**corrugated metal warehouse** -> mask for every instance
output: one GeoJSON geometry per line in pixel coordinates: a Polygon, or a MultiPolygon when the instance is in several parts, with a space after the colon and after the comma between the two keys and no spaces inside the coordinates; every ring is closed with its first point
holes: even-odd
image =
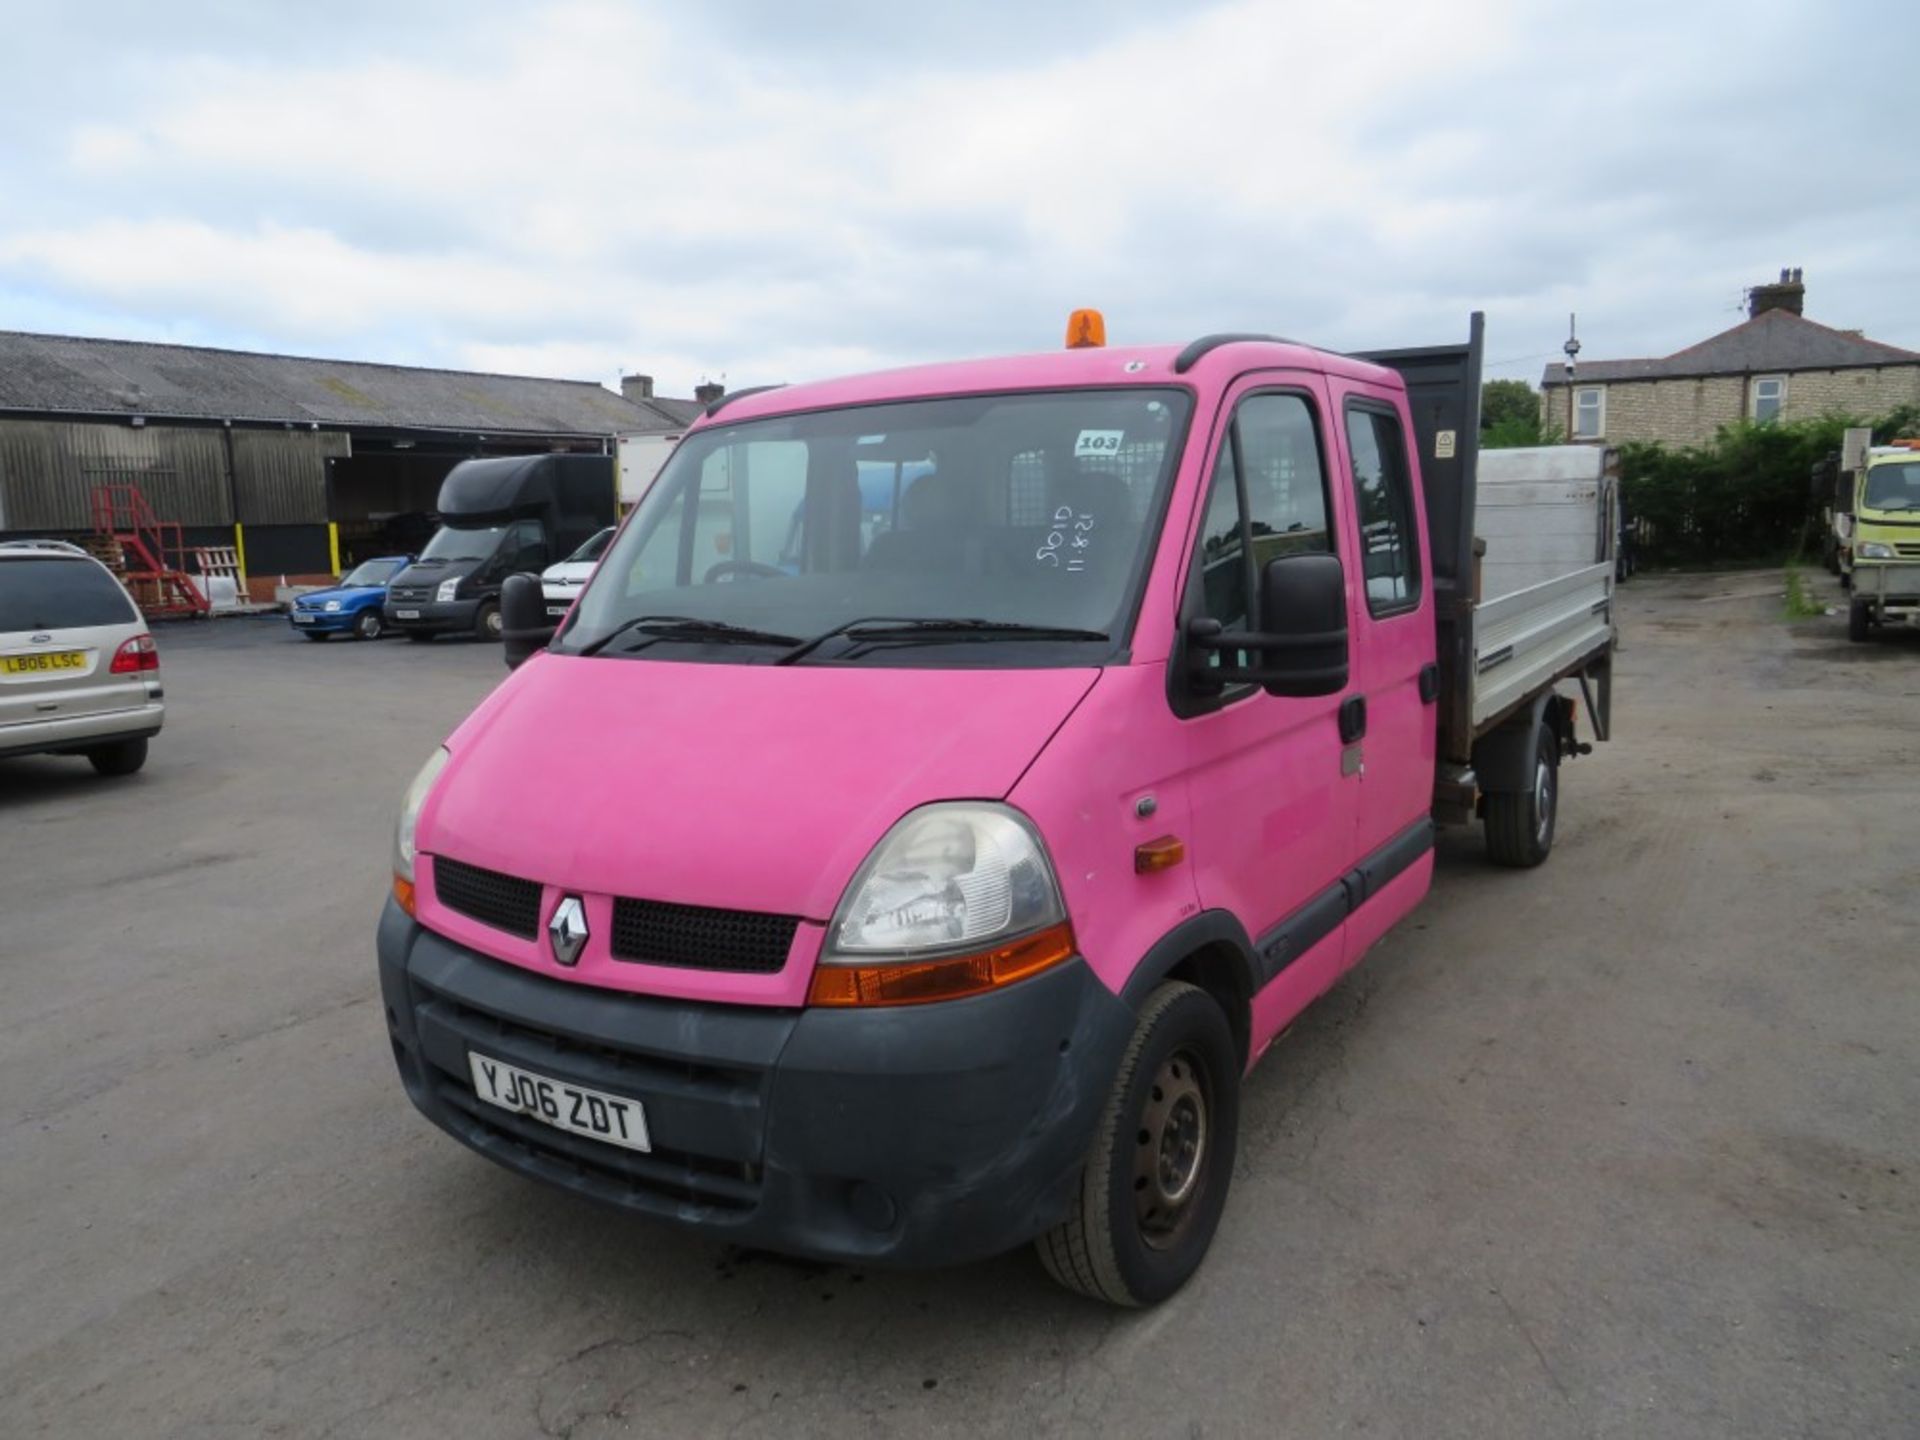
{"type": "Polygon", "coordinates": [[[183,525],[189,545],[240,545],[255,595],[266,599],[280,576],[316,582],[368,555],[416,550],[428,535],[440,481],[455,462],[474,456],[559,451],[612,454],[614,435],[682,430],[719,388],[687,401],[654,397],[648,377],[628,377],[620,394],[594,383],[315,359],[162,344],[0,332],[0,537],[80,535],[92,529],[92,497],[99,486],[137,483],[159,520],[183,525]]]}

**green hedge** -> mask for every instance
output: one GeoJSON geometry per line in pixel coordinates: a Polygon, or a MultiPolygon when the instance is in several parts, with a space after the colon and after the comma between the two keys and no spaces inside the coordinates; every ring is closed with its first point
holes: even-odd
{"type": "Polygon", "coordinates": [[[1875,421],[1839,414],[1795,422],[1742,423],[1720,429],[1710,444],[1672,449],[1656,443],[1630,442],[1620,446],[1623,491],[1628,514],[1641,521],[1641,558],[1652,563],[1692,563],[1781,558],[1811,548],[1817,519],[1811,500],[1810,473],[1815,461],[1839,449],[1845,429],[1871,423],[1876,442],[1920,431],[1920,407],[1905,407],[1875,421]]]}

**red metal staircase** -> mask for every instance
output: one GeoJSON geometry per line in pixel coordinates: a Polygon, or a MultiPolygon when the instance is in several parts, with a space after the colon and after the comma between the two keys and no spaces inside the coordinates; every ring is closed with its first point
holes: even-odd
{"type": "Polygon", "coordinates": [[[97,484],[91,492],[91,515],[94,534],[117,545],[123,564],[122,577],[141,610],[150,617],[199,616],[209,613],[210,602],[185,569],[186,549],[180,523],[159,521],[136,483],[97,484]]]}

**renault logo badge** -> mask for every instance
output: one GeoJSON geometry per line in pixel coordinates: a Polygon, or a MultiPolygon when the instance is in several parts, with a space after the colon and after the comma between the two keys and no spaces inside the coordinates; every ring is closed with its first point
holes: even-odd
{"type": "Polygon", "coordinates": [[[578,896],[568,895],[559,903],[547,927],[554,958],[560,965],[571,966],[575,964],[589,936],[589,929],[583,905],[578,896]]]}

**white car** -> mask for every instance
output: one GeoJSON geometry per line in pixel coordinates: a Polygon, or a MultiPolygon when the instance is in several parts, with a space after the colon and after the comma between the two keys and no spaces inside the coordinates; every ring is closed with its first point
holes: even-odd
{"type": "Polygon", "coordinates": [[[595,569],[600,558],[616,533],[616,527],[607,527],[597,532],[564,560],[548,567],[540,576],[548,620],[557,621],[564,616],[595,569]]]}
{"type": "Polygon", "coordinates": [[[76,547],[52,542],[0,543],[0,757],[46,753],[84,755],[102,775],[130,775],[145,763],[149,738],[162,728],[164,710],[157,649],[146,624],[126,590],[106,567],[76,547]]]}

